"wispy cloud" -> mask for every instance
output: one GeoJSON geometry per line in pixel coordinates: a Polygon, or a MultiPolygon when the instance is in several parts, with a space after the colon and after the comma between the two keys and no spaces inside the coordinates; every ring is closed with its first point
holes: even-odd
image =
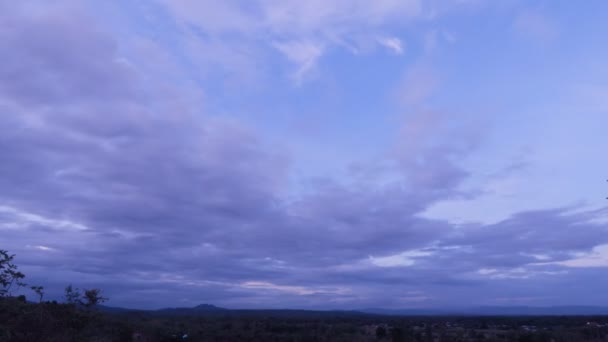
{"type": "Polygon", "coordinates": [[[404,49],[402,41],[398,38],[394,37],[386,37],[382,38],[379,38],[378,41],[379,43],[388,49],[397,54],[400,55],[404,53],[404,49]]]}

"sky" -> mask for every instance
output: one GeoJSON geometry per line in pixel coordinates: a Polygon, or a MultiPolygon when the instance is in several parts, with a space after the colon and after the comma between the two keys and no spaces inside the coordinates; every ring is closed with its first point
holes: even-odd
{"type": "Polygon", "coordinates": [[[606,157],[608,117],[607,1],[533,0],[247,0],[94,0],[20,1],[0,0],[0,249],[9,250],[30,283],[45,286],[47,299],[60,299],[65,285],[101,288],[112,306],[151,308],[212,304],[229,308],[355,309],[360,308],[435,308],[481,306],[608,305],[608,161],[606,157]]]}

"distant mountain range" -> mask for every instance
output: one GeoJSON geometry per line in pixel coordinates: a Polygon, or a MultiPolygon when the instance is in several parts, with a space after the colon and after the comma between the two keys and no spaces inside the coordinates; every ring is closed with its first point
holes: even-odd
{"type": "Polygon", "coordinates": [[[227,309],[208,304],[202,304],[194,307],[187,307],[165,308],[154,310],[144,310],[105,306],[99,306],[99,309],[104,312],[115,313],[131,313],[138,312],[156,315],[187,316],[233,315],[236,316],[261,316],[284,317],[296,317],[300,318],[307,317],[338,317],[368,315],[375,315],[377,314],[358,311],[334,310],[312,310],[290,309],[227,309]]]}
{"type": "Polygon", "coordinates": [[[221,313],[226,312],[231,310],[218,307],[213,305],[207,304],[203,304],[190,308],[183,308],[185,307],[177,308],[164,308],[159,310],[155,310],[156,313],[164,314],[177,315],[194,315],[202,313],[221,313]]]}
{"type": "Polygon", "coordinates": [[[529,316],[550,316],[573,315],[608,315],[608,307],[582,306],[564,306],[542,307],[516,306],[482,306],[480,307],[446,309],[398,309],[394,310],[390,309],[365,309],[360,311],[367,313],[396,316],[529,316]]]}
{"type": "Polygon", "coordinates": [[[578,315],[608,315],[608,307],[582,306],[531,307],[525,306],[488,306],[457,309],[392,309],[372,308],[357,310],[312,310],[290,309],[227,309],[208,304],[203,304],[193,307],[186,307],[166,308],[155,310],[143,310],[103,306],[99,307],[101,311],[115,313],[141,312],[150,314],[184,316],[217,315],[261,316],[300,317],[339,317],[363,315],[402,316],[555,316],[578,315]]]}

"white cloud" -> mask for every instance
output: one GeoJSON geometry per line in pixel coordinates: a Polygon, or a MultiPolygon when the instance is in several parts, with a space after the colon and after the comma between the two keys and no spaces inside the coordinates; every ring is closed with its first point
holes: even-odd
{"type": "Polygon", "coordinates": [[[574,268],[581,268],[604,267],[608,267],[608,244],[604,244],[594,247],[591,252],[585,253],[577,253],[574,258],[568,260],[556,262],[548,263],[545,264],[552,264],[564,266],[574,268]]]}
{"type": "Polygon", "coordinates": [[[42,251],[49,252],[51,251],[55,251],[55,249],[47,246],[41,245],[26,245],[26,248],[35,249],[42,251]]]}
{"type": "Polygon", "coordinates": [[[380,44],[390,50],[399,55],[403,54],[404,50],[402,41],[398,38],[394,37],[384,37],[378,39],[379,44],[380,44]]]}
{"type": "MultiPolygon", "coordinates": [[[[39,224],[56,230],[77,231],[82,231],[90,229],[82,224],[68,220],[63,220],[53,219],[14,208],[9,206],[0,206],[0,213],[4,213],[11,214],[16,221],[15,224],[19,227],[26,227],[32,224],[39,224]]],[[[7,227],[13,226],[12,224],[7,227]]]]}
{"type": "Polygon", "coordinates": [[[525,279],[530,277],[527,271],[523,268],[516,268],[508,270],[500,270],[493,268],[482,268],[477,271],[477,273],[483,276],[487,276],[493,279],[525,279]]]}
{"type": "Polygon", "coordinates": [[[540,261],[546,261],[551,259],[552,258],[548,255],[542,254],[536,254],[520,253],[520,255],[525,256],[532,257],[540,261]]]}
{"type": "Polygon", "coordinates": [[[492,279],[529,279],[529,278],[541,275],[554,275],[563,274],[567,271],[549,271],[537,270],[529,268],[521,267],[516,267],[508,269],[486,268],[482,268],[477,271],[477,274],[492,279]]]}
{"type": "Polygon", "coordinates": [[[315,288],[299,286],[283,285],[278,285],[270,282],[260,281],[248,281],[240,284],[241,288],[252,289],[256,289],[278,291],[298,295],[328,294],[345,294],[349,292],[349,290],[344,288],[315,288]]]}
{"type": "Polygon", "coordinates": [[[297,85],[298,84],[302,83],[305,79],[316,67],[317,62],[323,53],[323,48],[320,44],[310,41],[292,41],[294,42],[278,43],[274,43],[274,47],[278,50],[291,62],[296,65],[296,70],[292,76],[297,85]]]}
{"type": "Polygon", "coordinates": [[[398,254],[382,257],[378,257],[368,256],[371,263],[377,266],[382,267],[394,267],[411,266],[415,264],[417,258],[429,256],[433,255],[433,251],[417,250],[410,250],[398,254]]]}
{"type": "MultiPolygon", "coordinates": [[[[354,52],[359,51],[358,44],[364,36],[373,36],[388,37],[380,39],[376,42],[398,54],[403,54],[403,41],[386,34],[393,29],[414,18],[422,16],[422,5],[420,0],[337,0],[331,1],[319,0],[297,1],[258,0],[249,2],[244,6],[242,2],[232,1],[215,2],[188,0],[157,0],[166,7],[190,42],[189,46],[199,44],[204,46],[204,60],[223,60],[227,51],[240,51],[254,42],[259,45],[259,41],[268,42],[295,65],[295,70],[291,75],[297,85],[308,77],[325,51],[331,47],[347,47],[354,52]],[[209,42],[220,41],[235,48],[209,46],[209,42]],[[221,56],[212,58],[217,52],[221,56]]],[[[233,63],[226,68],[234,67],[233,63]]]]}

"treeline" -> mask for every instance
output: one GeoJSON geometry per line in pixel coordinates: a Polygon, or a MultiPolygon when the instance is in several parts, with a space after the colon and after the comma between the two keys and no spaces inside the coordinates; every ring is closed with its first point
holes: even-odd
{"type": "MultiPolygon", "coordinates": [[[[18,271],[18,267],[14,262],[15,255],[10,253],[6,250],[0,250],[0,298],[9,298],[13,297],[13,293],[18,293],[21,289],[26,288],[34,292],[38,299],[38,303],[42,303],[44,295],[44,286],[29,285],[24,281],[25,276],[22,272],[18,271]]],[[[65,299],[67,304],[80,305],[87,308],[91,308],[108,300],[108,298],[103,297],[100,289],[95,288],[91,289],[85,289],[81,292],[78,288],[73,288],[71,284],[65,288],[65,299]]],[[[26,298],[24,294],[20,294],[16,298],[24,302],[26,298]]]]}
{"type": "Polygon", "coordinates": [[[70,285],[65,288],[65,300],[61,302],[44,300],[44,287],[39,285],[28,285],[25,280],[26,276],[20,271],[14,261],[16,256],[5,250],[0,250],[0,342],[49,342],[94,341],[131,341],[131,332],[128,327],[117,322],[111,322],[103,315],[95,310],[96,306],[108,300],[102,293],[100,289],[94,288],[81,290],[70,285]],[[31,291],[36,298],[35,302],[28,301],[24,291],[31,291]]]}

